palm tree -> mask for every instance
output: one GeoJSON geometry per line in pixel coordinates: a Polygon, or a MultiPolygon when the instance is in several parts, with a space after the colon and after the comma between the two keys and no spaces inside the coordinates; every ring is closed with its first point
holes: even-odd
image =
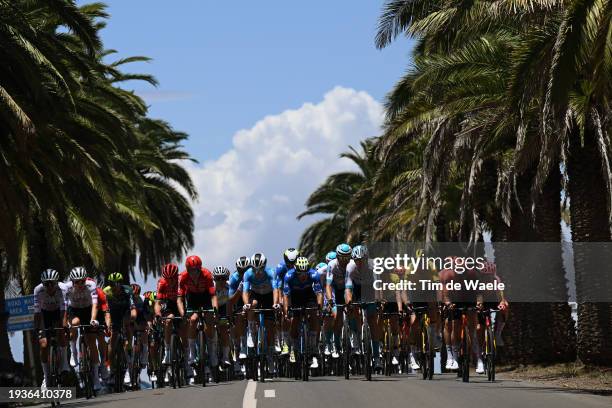
{"type": "Polygon", "coordinates": [[[306,210],[297,216],[298,220],[310,215],[324,214],[329,216],[315,222],[304,231],[301,237],[299,246],[302,253],[312,259],[320,260],[325,258],[326,253],[335,249],[338,244],[349,240],[349,236],[356,242],[362,242],[364,237],[357,236],[358,232],[366,232],[369,219],[368,210],[362,205],[369,200],[367,194],[361,194],[360,190],[370,185],[374,177],[376,168],[374,151],[375,139],[371,138],[360,143],[361,152],[349,146],[349,152],[342,153],[340,157],[347,158],[357,165],[357,171],[350,171],[333,174],[311,194],[306,202],[306,210]],[[354,205],[357,201],[361,205],[354,205]],[[359,214],[354,210],[359,209],[359,214]]]}

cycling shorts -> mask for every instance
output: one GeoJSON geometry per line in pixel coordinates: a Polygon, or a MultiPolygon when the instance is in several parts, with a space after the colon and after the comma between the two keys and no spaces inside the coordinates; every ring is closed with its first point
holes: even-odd
{"type": "Polygon", "coordinates": [[[165,317],[171,314],[175,316],[179,316],[178,307],[176,300],[160,300],[161,310],[161,314],[165,317]]]}
{"type": "Polygon", "coordinates": [[[257,308],[263,308],[267,309],[272,308],[273,304],[273,293],[264,294],[260,294],[253,292],[251,292],[250,299],[252,300],[256,300],[258,303],[257,308]]]}
{"type": "Polygon", "coordinates": [[[317,304],[316,294],[314,292],[310,287],[309,289],[292,291],[290,295],[291,303],[291,307],[315,307],[317,304]]]}
{"type": "MultiPolygon", "coordinates": [[[[43,322],[44,329],[58,328],[62,327],[62,317],[63,311],[59,310],[49,311],[41,310],[43,322]]],[[[40,338],[46,338],[47,334],[46,330],[39,335],[40,338]]]]}
{"type": "Polygon", "coordinates": [[[80,308],[73,307],[69,306],[68,309],[68,317],[70,321],[75,317],[79,319],[81,325],[87,325],[90,323],[91,319],[92,306],[80,308]]]}
{"type": "Polygon", "coordinates": [[[189,310],[194,310],[202,308],[203,309],[212,309],[211,296],[207,293],[187,293],[185,298],[188,311],[189,310]]]}
{"type": "Polygon", "coordinates": [[[399,309],[398,308],[397,302],[386,302],[383,309],[383,313],[398,313],[399,309]]]}
{"type": "Polygon", "coordinates": [[[474,308],[476,307],[476,303],[475,301],[473,302],[456,302],[455,304],[455,308],[452,309],[447,317],[451,320],[460,320],[462,315],[462,310],[459,309],[464,308],[474,308]]]}

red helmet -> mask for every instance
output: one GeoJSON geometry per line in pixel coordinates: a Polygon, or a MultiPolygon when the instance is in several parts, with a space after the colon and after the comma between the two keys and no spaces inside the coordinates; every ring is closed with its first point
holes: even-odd
{"type": "Polygon", "coordinates": [[[162,276],[166,279],[172,279],[176,278],[179,272],[179,270],[178,265],[174,264],[170,263],[172,264],[167,264],[163,267],[162,272],[162,276]]]}
{"type": "Polygon", "coordinates": [[[202,266],[202,261],[199,256],[193,255],[188,257],[185,264],[187,269],[194,268],[201,268],[202,266]]]}
{"type": "Polygon", "coordinates": [[[141,286],[139,284],[133,283],[131,286],[133,293],[135,296],[139,296],[141,291],[141,286]]]}

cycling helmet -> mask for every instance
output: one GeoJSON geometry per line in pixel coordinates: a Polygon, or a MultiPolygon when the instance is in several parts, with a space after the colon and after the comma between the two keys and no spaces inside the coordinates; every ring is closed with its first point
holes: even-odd
{"type": "Polygon", "coordinates": [[[179,270],[178,265],[174,264],[171,263],[164,266],[162,270],[162,276],[166,279],[173,279],[177,277],[179,272],[179,270]]]}
{"type": "Polygon", "coordinates": [[[229,278],[230,272],[228,268],[224,266],[217,266],[213,269],[212,273],[214,278],[229,278]]]}
{"type": "Polygon", "coordinates": [[[83,280],[87,278],[87,273],[84,267],[74,267],[71,271],[69,276],[70,280],[74,281],[77,280],[83,280]]]}
{"type": "Polygon", "coordinates": [[[351,249],[350,245],[346,243],[342,243],[336,247],[336,251],[337,257],[349,257],[351,254],[351,249]]]}
{"type": "Polygon", "coordinates": [[[327,267],[327,263],[323,262],[320,263],[316,265],[316,269],[318,270],[322,268],[327,267]]]}
{"type": "Polygon", "coordinates": [[[130,285],[133,293],[135,296],[139,296],[141,291],[141,286],[138,284],[134,283],[130,285]]]}
{"type": "Polygon", "coordinates": [[[358,245],[353,248],[351,255],[353,259],[363,259],[367,257],[367,248],[363,245],[358,245]]]}
{"type": "Polygon", "coordinates": [[[305,257],[298,257],[295,263],[295,268],[297,271],[304,272],[308,270],[309,268],[309,262],[307,258],[305,257]]]}
{"type": "Polygon", "coordinates": [[[266,256],[262,253],[256,253],[251,256],[251,258],[250,263],[253,268],[257,270],[260,270],[266,267],[267,261],[266,256]]]}
{"type": "Polygon", "coordinates": [[[241,273],[245,272],[250,266],[250,261],[249,257],[245,256],[241,256],[236,260],[235,265],[238,272],[241,273]]]}
{"type": "Polygon", "coordinates": [[[195,255],[193,255],[188,257],[185,264],[187,269],[194,268],[198,268],[198,269],[202,267],[202,261],[200,257],[195,255]]]}
{"type": "Polygon", "coordinates": [[[115,283],[119,283],[123,281],[123,276],[121,273],[117,272],[118,273],[112,273],[107,277],[108,281],[115,283]]]}
{"type": "Polygon", "coordinates": [[[328,263],[335,259],[336,259],[337,255],[335,251],[330,251],[326,256],[326,262],[328,263]]]}
{"type": "Polygon", "coordinates": [[[44,282],[55,282],[59,280],[59,274],[56,270],[52,269],[47,269],[41,273],[41,281],[44,282]]]}
{"type": "Polygon", "coordinates": [[[293,248],[288,248],[284,253],[283,255],[285,263],[286,264],[291,264],[295,263],[299,255],[299,251],[297,249],[293,248]]]}
{"type": "Polygon", "coordinates": [[[151,294],[154,292],[150,291],[147,291],[143,293],[143,299],[148,300],[154,300],[152,299],[151,298],[151,294]]]}

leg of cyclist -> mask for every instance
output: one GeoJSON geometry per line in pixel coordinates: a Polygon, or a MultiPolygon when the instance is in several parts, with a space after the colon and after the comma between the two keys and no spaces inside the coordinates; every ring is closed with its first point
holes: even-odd
{"type": "MultiPolygon", "coordinates": [[[[78,332],[75,327],[71,327],[70,332],[70,349],[71,353],[70,358],[70,366],[74,368],[78,363],[78,352],[77,348],[78,332]]],[[[80,317],[76,316],[73,309],[69,307],[68,315],[69,313],[70,322],[72,326],[76,326],[80,324],[80,317]]]]}
{"type": "Polygon", "coordinates": [[[372,346],[372,353],[374,360],[374,369],[381,370],[382,366],[380,354],[380,345],[383,339],[384,332],[383,327],[383,319],[380,318],[380,312],[377,310],[376,305],[368,305],[368,307],[366,310],[366,317],[369,326],[371,330],[372,346]]]}
{"type": "Polygon", "coordinates": [[[419,342],[421,333],[420,323],[417,315],[414,311],[410,316],[410,333],[409,337],[410,351],[410,363],[412,371],[420,369],[420,367],[416,360],[416,356],[419,351],[420,353],[420,346],[419,342]]]}
{"type": "Polygon", "coordinates": [[[392,365],[399,365],[399,348],[400,344],[399,333],[399,317],[395,315],[396,316],[391,316],[389,323],[390,325],[392,340],[391,338],[392,354],[392,365]]]}
{"type": "Polygon", "coordinates": [[[217,332],[215,328],[212,315],[208,314],[205,317],[205,329],[207,343],[208,355],[208,359],[210,366],[212,370],[216,370],[219,364],[218,359],[218,339],[217,332]]]}
{"type": "Polygon", "coordinates": [[[128,360],[128,368],[125,373],[124,380],[124,384],[131,384],[130,371],[132,367],[133,359],[134,353],[133,355],[132,349],[134,330],[134,323],[137,316],[135,307],[129,311],[124,315],[123,320],[123,325],[126,335],[126,339],[123,346],[128,360]]]}
{"type": "MultiPolygon", "coordinates": [[[[310,368],[314,369],[318,369],[318,362],[316,354],[318,354],[318,343],[320,328],[320,324],[317,311],[309,311],[308,320],[309,334],[308,332],[309,349],[312,354],[313,352],[312,360],[310,368]]],[[[317,305],[313,303],[308,306],[313,307],[317,305]]]]}
{"type": "Polygon", "coordinates": [[[290,311],[287,316],[289,323],[289,335],[291,340],[290,343],[290,362],[294,363],[296,360],[296,353],[299,349],[298,334],[298,327],[299,319],[297,316],[293,316],[290,311]]]}
{"type": "MultiPolygon", "coordinates": [[[[194,363],[197,353],[196,349],[197,329],[198,321],[199,317],[198,313],[191,313],[188,319],[187,326],[187,341],[185,350],[186,362],[187,377],[192,378],[193,374],[192,364],[194,363]]],[[[186,315],[189,313],[187,311],[186,315]]]]}

